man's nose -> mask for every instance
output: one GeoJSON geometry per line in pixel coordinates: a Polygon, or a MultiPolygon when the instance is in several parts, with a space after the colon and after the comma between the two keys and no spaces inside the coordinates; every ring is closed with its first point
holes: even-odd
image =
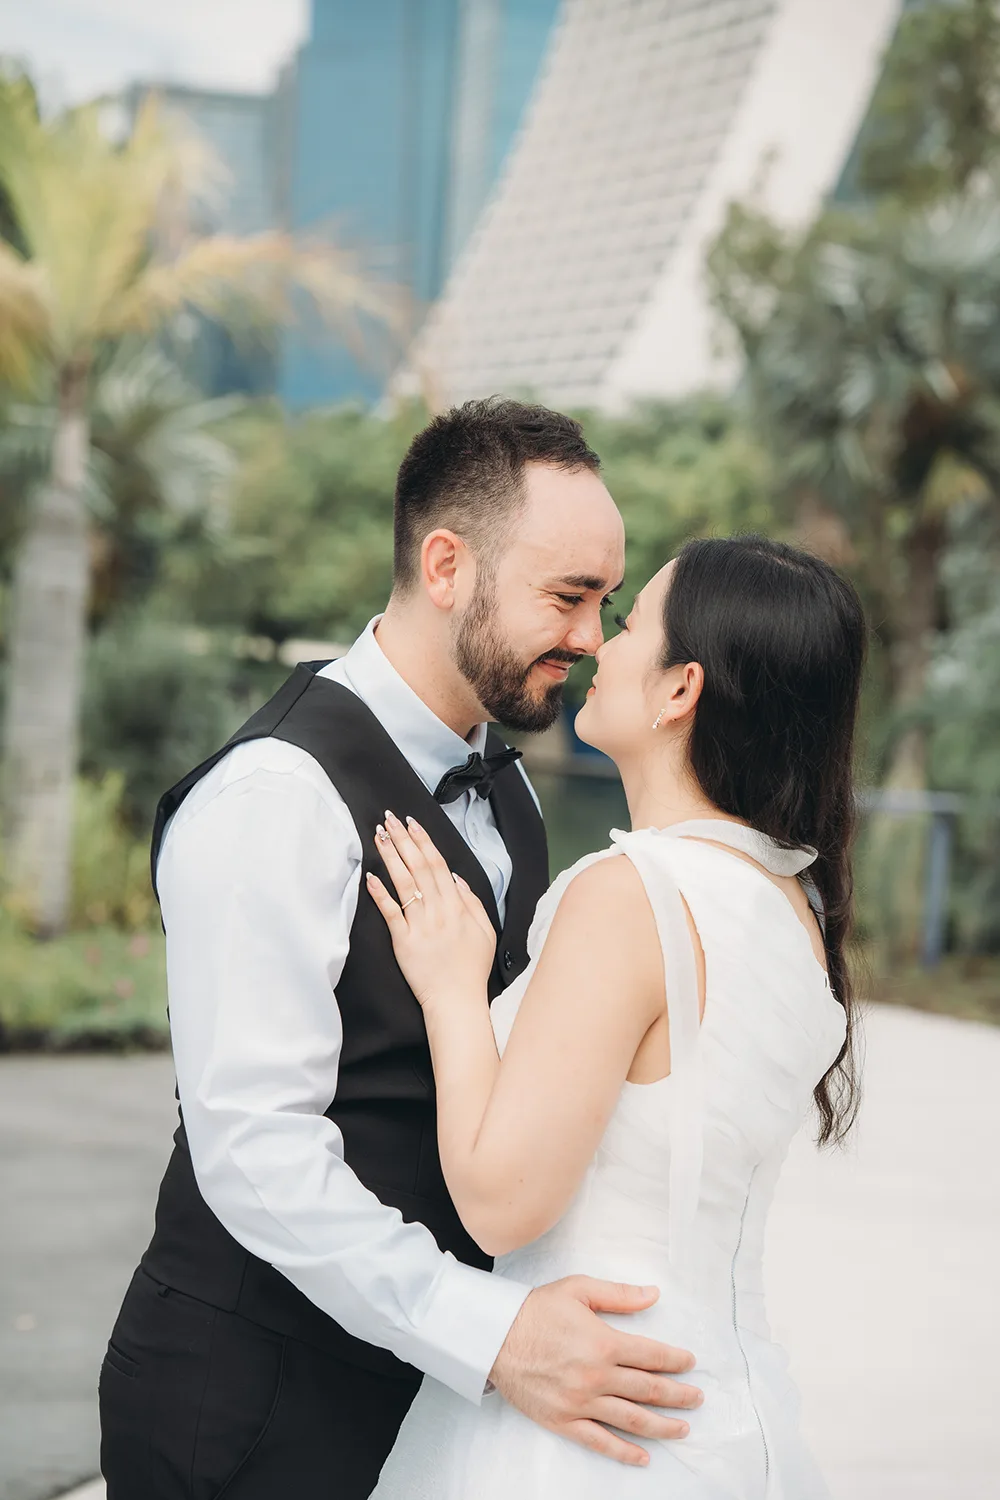
{"type": "Polygon", "coordinates": [[[584,655],[594,655],[604,642],[603,625],[599,604],[587,609],[581,608],[578,616],[573,621],[565,639],[566,649],[584,655]]]}

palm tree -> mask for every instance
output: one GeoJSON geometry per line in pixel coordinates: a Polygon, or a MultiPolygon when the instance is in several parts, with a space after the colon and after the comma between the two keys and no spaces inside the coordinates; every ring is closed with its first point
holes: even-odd
{"type": "Polygon", "coordinates": [[[997,338],[1000,297],[1000,194],[990,180],[944,202],[900,216],[826,217],[798,247],[781,246],[776,234],[744,210],[736,210],[713,264],[720,302],[740,334],[747,359],[746,394],[777,455],[785,487],[797,508],[819,506],[839,519],[851,545],[886,653],[889,705],[896,731],[885,779],[890,786],[925,787],[927,735],[921,712],[933,638],[941,616],[940,575],[952,511],[958,506],[995,506],[1000,489],[1000,349],[997,338]]]}
{"type": "Polygon", "coordinates": [[[52,387],[56,413],[48,478],[37,492],[20,548],[13,583],[3,775],[5,873],[40,934],[55,933],[63,926],[67,910],[72,801],[90,572],[91,529],[86,501],[94,372],[106,351],[125,338],[152,338],[185,309],[201,313],[237,332],[289,321],[304,299],[316,319],[349,334],[356,313],[386,319],[389,300],[342,250],[299,246],[284,234],[197,236],[190,218],[207,181],[206,157],[168,128],[154,100],[144,104],[126,141],[110,139],[99,104],[71,110],[51,121],[40,120],[31,86],[22,75],[0,81],[0,195],[17,230],[11,242],[0,242],[0,379],[52,387]]]}
{"type": "MultiPolygon", "coordinates": [[[[882,727],[889,729],[882,779],[890,789],[921,790],[927,787],[931,710],[928,681],[934,646],[946,618],[942,572],[955,518],[997,511],[1000,488],[1000,194],[989,177],[948,200],[903,212],[826,215],[800,245],[782,245],[772,228],[737,210],[713,265],[722,300],[741,335],[748,360],[744,392],[769,443],[798,529],[804,516],[824,518],[858,578],[880,643],[882,727]]],[[[927,820],[912,817],[900,824],[879,815],[870,822],[865,842],[863,883],[877,918],[876,962],[882,967],[914,956],[918,942],[927,820]]]]}
{"type": "MultiPolygon", "coordinates": [[[[236,455],[219,434],[226,419],[246,406],[240,395],[203,399],[161,347],[155,344],[125,342],[94,370],[89,407],[90,444],[83,490],[90,530],[90,576],[88,622],[92,630],[102,628],[123,605],[138,605],[155,584],[162,540],[176,522],[196,517],[219,537],[228,518],[228,488],[236,467],[236,455]]],[[[10,402],[0,424],[0,482],[7,508],[0,543],[9,556],[37,488],[48,475],[58,413],[52,400],[10,402]]]]}

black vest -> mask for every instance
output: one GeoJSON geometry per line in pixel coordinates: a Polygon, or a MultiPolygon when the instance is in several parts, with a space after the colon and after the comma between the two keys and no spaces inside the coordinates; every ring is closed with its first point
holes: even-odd
{"type": "MultiPolygon", "coordinates": [[[[492,1000],[527,964],[526,939],[534,908],[548,881],[547,850],[541,819],[517,766],[506,767],[495,779],[490,802],[513,866],[502,929],[489,880],[475,856],[372,713],[351,690],[315,674],[322,663],[300,664],[278,692],[222,748],[164,795],[157,810],[152,847],[153,874],[166,822],[195,784],[236,744],[262,737],[276,737],[309,751],[343,797],[361,838],[364,872],[381,868],[371,837],[386,808],[418,818],[453,869],[467,880],[495,921],[499,940],[488,992],[492,1000]]],[[[363,878],[347,959],[336,993],[344,1027],[336,1098],[325,1112],[343,1133],[346,1160],[363,1183],[407,1220],[425,1223],[442,1247],[470,1265],[488,1269],[490,1262],[464,1230],[444,1184],[437,1147],[434,1080],[422,1014],[397,965],[383,919],[365,892],[363,878]]],[[[350,1336],[275,1269],[247,1252],[222,1226],[198,1191],[182,1121],[160,1190],[153,1239],[141,1262],[148,1274],[168,1286],[383,1374],[410,1373],[394,1356],[350,1336]]],[[[504,743],[490,731],[488,752],[502,749],[504,743]]]]}

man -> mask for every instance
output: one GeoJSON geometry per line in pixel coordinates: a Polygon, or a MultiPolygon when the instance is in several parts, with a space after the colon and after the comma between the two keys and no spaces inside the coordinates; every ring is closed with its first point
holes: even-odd
{"type": "Polygon", "coordinates": [[[554,722],[570,665],[602,642],[601,607],[622,580],[623,526],[577,423],[546,409],[497,400],[469,404],[433,421],[414,441],[399,471],[395,515],[395,580],[388,607],[340,662],[301,668],[222,750],[167,793],[159,809],[152,853],[166,932],[171,1026],[182,1121],[160,1193],[154,1236],[126,1296],[101,1372],[102,1460],[110,1500],[268,1500],[281,1495],[359,1500],[369,1494],[424,1371],[475,1402],[489,1381],[533,1420],[629,1463],[644,1454],[601,1422],[610,1415],[639,1437],[683,1436],[680,1415],[654,1410],[695,1405],[699,1393],[669,1377],[691,1367],[691,1355],[611,1330],[595,1313],[638,1311],[657,1294],[578,1278],[533,1290],[486,1275],[490,1263],[466,1233],[449,1199],[437,1156],[432,1069],[419,1008],[400,976],[382,920],[360,881],[378,863],[372,838],[387,806],[414,813],[487,906],[499,933],[491,996],[524,970],[530,917],[548,878],[543,823],[526,777],[486,721],[537,731],[554,722]]]}

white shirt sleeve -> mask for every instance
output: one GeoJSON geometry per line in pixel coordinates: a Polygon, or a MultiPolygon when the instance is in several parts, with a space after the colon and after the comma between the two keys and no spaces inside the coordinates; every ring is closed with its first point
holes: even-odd
{"type": "Polygon", "coordinates": [[[334,992],[347,955],[360,878],[361,843],[346,806],[308,754],[265,740],[236,750],[194,789],[169,826],[158,865],[158,885],[166,932],[170,1019],[178,1088],[196,1179],[208,1205],[231,1234],[250,1252],[274,1266],[320,1308],[358,1338],[386,1349],[475,1402],[529,1288],[467,1267],[439,1249],[431,1233],[380,1202],[345,1165],[342,1132],[323,1114],[335,1096],[343,1028],[334,992]]]}

